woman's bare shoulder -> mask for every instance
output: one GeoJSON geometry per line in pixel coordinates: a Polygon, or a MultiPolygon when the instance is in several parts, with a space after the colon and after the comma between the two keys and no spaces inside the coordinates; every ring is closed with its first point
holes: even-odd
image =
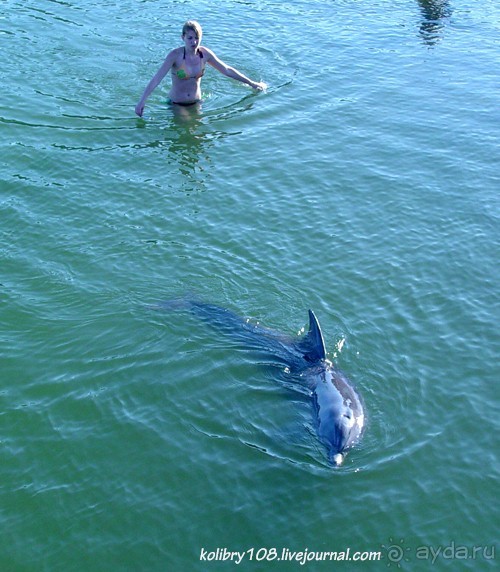
{"type": "Polygon", "coordinates": [[[177,59],[180,55],[181,58],[183,53],[183,49],[182,47],[178,47],[171,50],[168,55],[171,57],[172,57],[177,59]]]}
{"type": "Polygon", "coordinates": [[[206,60],[216,57],[213,51],[210,49],[204,46],[200,46],[198,49],[203,55],[203,56],[208,59],[206,60]]]}
{"type": "Polygon", "coordinates": [[[165,63],[172,65],[175,63],[178,63],[181,58],[182,60],[182,48],[173,48],[167,55],[165,59],[165,63]]]}

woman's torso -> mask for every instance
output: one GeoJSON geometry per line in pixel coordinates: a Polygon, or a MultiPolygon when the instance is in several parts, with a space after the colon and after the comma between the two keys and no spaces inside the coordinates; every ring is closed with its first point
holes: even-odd
{"type": "Polygon", "coordinates": [[[172,78],[172,87],[170,93],[170,98],[172,102],[189,103],[201,100],[201,78],[204,72],[206,63],[206,56],[202,48],[198,48],[195,54],[191,55],[187,54],[185,48],[178,48],[177,52],[177,56],[171,70],[172,78]]]}

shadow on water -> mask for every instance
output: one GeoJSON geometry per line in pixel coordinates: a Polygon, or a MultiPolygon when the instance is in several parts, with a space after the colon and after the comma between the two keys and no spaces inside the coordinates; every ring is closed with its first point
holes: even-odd
{"type": "Polygon", "coordinates": [[[421,10],[422,16],[422,20],[420,24],[419,32],[425,44],[432,47],[441,40],[446,19],[450,17],[453,11],[448,0],[417,0],[421,10]]]}

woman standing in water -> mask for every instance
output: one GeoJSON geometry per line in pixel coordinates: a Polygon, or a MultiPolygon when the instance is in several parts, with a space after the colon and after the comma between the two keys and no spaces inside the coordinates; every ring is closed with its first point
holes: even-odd
{"type": "Polygon", "coordinates": [[[168,72],[172,70],[172,85],[169,96],[172,104],[184,106],[192,105],[201,101],[201,80],[207,63],[224,75],[244,83],[257,90],[263,90],[267,87],[265,83],[253,81],[234,68],[229,66],[220,60],[210,49],[201,46],[202,32],[200,24],[193,20],[185,23],[182,32],[184,46],[173,50],[168,54],[162,65],[148,84],[142,96],[135,108],[136,115],[142,116],[146,101],[151,94],[168,72]]]}

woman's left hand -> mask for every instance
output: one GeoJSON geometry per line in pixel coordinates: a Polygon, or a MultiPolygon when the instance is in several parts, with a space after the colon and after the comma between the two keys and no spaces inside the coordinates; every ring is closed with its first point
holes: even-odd
{"type": "Polygon", "coordinates": [[[253,82],[251,86],[252,88],[257,90],[260,91],[265,91],[267,88],[268,87],[266,83],[262,82],[253,82]]]}

